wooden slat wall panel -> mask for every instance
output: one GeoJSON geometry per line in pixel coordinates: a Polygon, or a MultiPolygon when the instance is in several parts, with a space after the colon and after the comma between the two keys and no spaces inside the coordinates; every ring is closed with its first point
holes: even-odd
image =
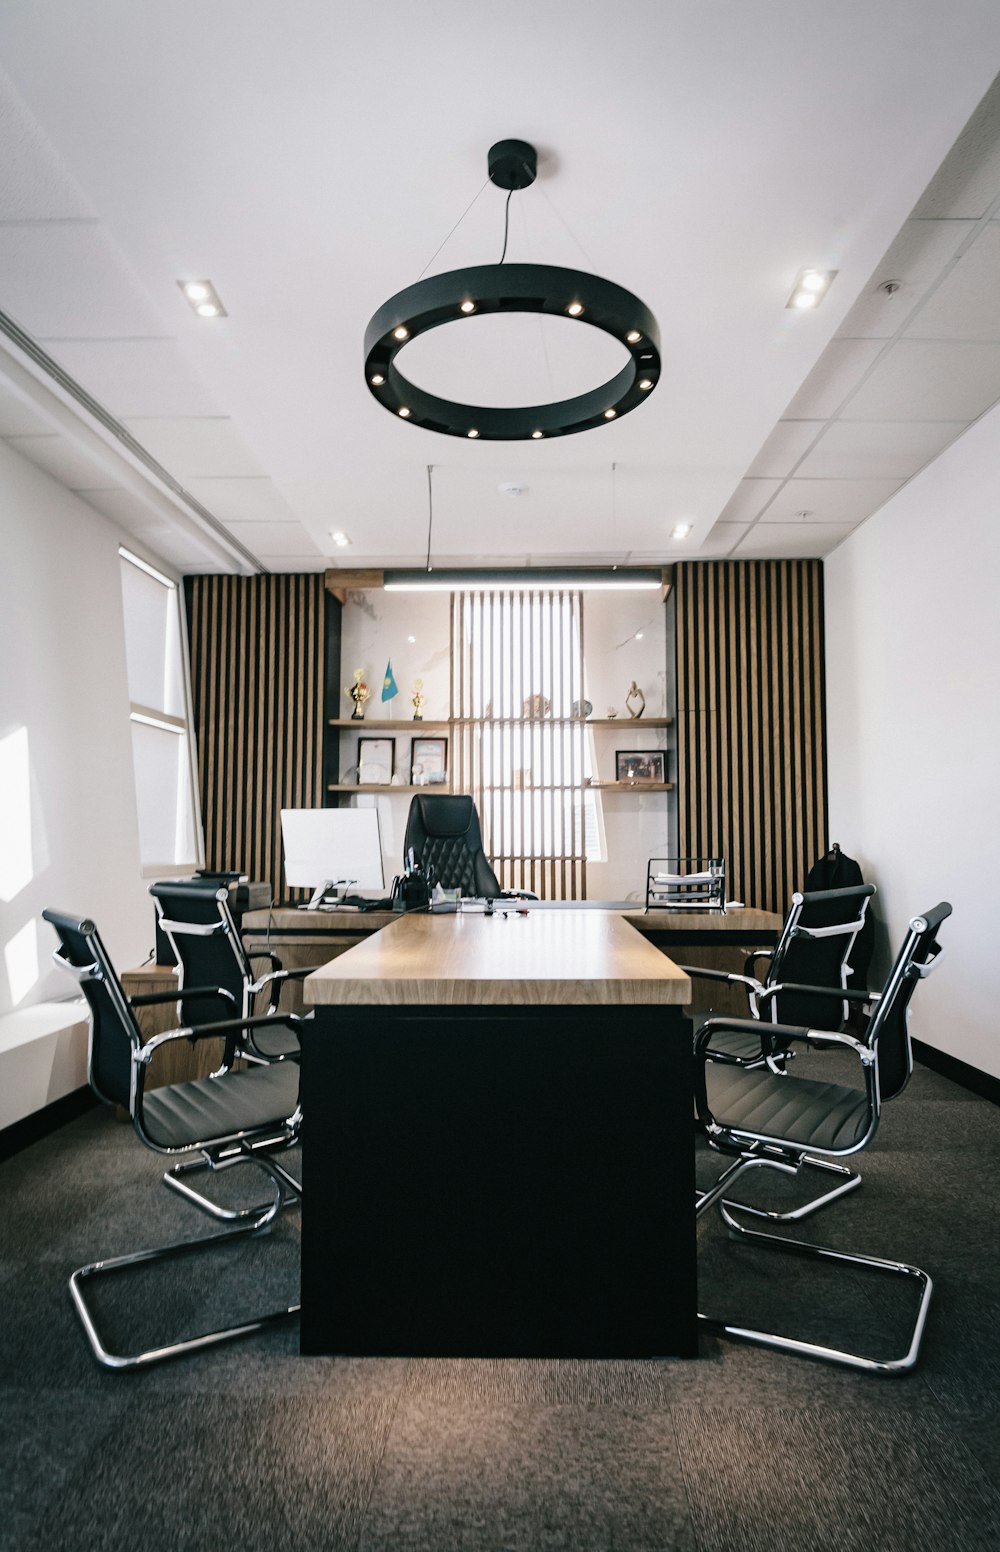
{"type": "Polygon", "coordinates": [[[675,569],[676,614],[679,849],[683,857],[725,856],[729,896],[759,908],[783,912],[808,869],[827,846],[827,810],[823,638],[823,569],[819,560],[686,563],[675,569]]]}
{"type": "Polygon", "coordinates": [[[276,898],[303,897],[308,891],[288,891],[284,879],[279,817],[281,807],[323,807],[325,600],[323,575],[275,575],[250,577],[200,576],[185,579],[194,715],[207,867],[220,870],[238,869],[254,879],[271,881],[276,898]]]}

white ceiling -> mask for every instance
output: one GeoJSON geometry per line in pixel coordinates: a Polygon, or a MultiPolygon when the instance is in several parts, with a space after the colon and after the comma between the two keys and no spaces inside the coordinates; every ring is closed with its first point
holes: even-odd
{"type": "MultiPolygon", "coordinates": [[[[810,14],[792,0],[628,0],[613,12],[588,0],[513,1],[488,11],[450,0],[341,7],[324,0],[176,0],[164,7],[117,0],[4,0],[0,35],[0,309],[31,339],[0,342],[0,435],[178,570],[293,570],[423,562],[427,539],[427,464],[434,465],[434,561],[667,561],[691,557],[824,555],[1000,397],[1000,92],[1000,6],[989,0],[844,0],[810,14]],[[422,274],[499,260],[505,196],[484,182],[487,147],[515,135],[540,148],[539,181],[511,201],[510,258],[593,270],[635,291],[660,320],[664,369],[658,390],[631,415],[592,432],[539,444],[468,443],[408,426],[379,408],[363,383],[362,333],[372,311],[422,274]],[[803,266],[839,271],[816,313],[784,307],[803,266]],[[32,341],[135,439],[130,445],[43,372],[32,341]],[[196,320],[176,280],[210,277],[229,317],[196,320]],[[350,549],[333,548],[335,529],[351,535],[350,549]]],[[[576,324],[475,319],[416,341],[407,365],[426,386],[474,403],[581,392],[615,370],[615,345],[576,324]]]]}

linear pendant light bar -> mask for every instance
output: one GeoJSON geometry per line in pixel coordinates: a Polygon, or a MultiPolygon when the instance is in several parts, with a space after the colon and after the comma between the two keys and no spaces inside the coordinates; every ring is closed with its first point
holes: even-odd
{"type": "Polygon", "coordinates": [[[568,569],[430,570],[385,570],[383,586],[385,591],[436,591],[441,592],[525,589],[618,590],[622,591],[659,590],[663,584],[663,576],[660,568],[644,570],[607,568],[603,570],[568,569]]]}

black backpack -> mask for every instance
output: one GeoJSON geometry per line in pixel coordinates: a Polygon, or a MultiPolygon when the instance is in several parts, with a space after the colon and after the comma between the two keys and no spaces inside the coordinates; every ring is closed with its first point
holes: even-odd
{"type": "MultiPolygon", "coordinates": [[[[803,888],[806,892],[851,887],[865,883],[859,863],[842,852],[838,844],[834,843],[829,852],[823,855],[809,870],[803,888]]],[[[851,990],[864,990],[867,986],[867,976],[874,948],[874,921],[870,909],[849,953],[848,962],[853,973],[849,985],[851,990]]],[[[817,918],[810,921],[816,925],[828,925],[817,918]]],[[[830,925],[838,919],[835,914],[830,917],[830,925]]],[[[814,912],[820,912],[823,907],[813,907],[814,912]]]]}

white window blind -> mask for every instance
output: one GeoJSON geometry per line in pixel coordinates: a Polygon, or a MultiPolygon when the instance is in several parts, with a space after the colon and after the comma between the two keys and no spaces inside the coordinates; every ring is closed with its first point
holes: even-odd
{"type": "Polygon", "coordinates": [[[138,812],[141,859],[144,873],[185,871],[201,862],[200,826],[193,771],[187,675],[180,593],[175,583],[124,549],[120,552],[134,774],[138,812]]]}
{"type": "Polygon", "coordinates": [[[583,598],[578,591],[455,593],[452,602],[452,712],[455,746],[452,758],[452,787],[474,796],[483,827],[485,849],[504,888],[533,890],[543,898],[586,898],[586,861],[600,855],[600,823],[595,794],[585,785],[593,770],[592,737],[579,712],[584,699],[583,598]]]}

